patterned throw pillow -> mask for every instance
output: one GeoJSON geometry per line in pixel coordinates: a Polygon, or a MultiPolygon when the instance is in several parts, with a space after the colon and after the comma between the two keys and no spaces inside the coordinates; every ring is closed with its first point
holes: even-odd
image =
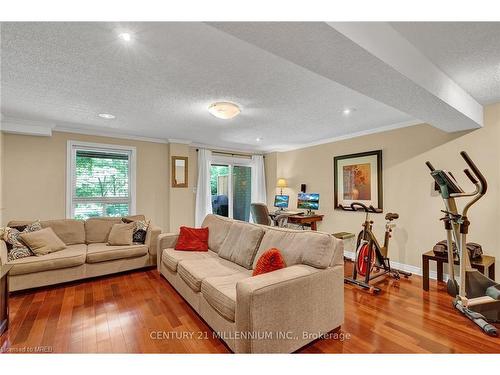
{"type": "Polygon", "coordinates": [[[150,224],[150,220],[140,220],[134,221],[126,218],[122,218],[122,222],[127,223],[131,223],[132,221],[135,225],[133,235],[133,243],[136,244],[144,244],[146,239],[147,231],[150,224]]]}
{"type": "Polygon", "coordinates": [[[32,232],[37,231],[42,229],[42,228],[41,224],[39,220],[36,221],[26,226],[23,232],[32,232]]]}
{"type": "Polygon", "coordinates": [[[33,232],[43,229],[39,221],[37,221],[25,226],[22,232],[15,228],[8,227],[4,228],[3,239],[8,245],[8,261],[10,261],[34,255],[32,251],[23,243],[19,236],[23,233],[33,232]]]}
{"type": "Polygon", "coordinates": [[[7,244],[8,249],[10,249],[14,247],[25,247],[25,246],[19,238],[21,233],[18,229],[9,227],[5,227],[3,239],[7,244]]]}
{"type": "Polygon", "coordinates": [[[27,257],[34,256],[33,252],[27,247],[13,247],[8,253],[8,261],[12,261],[16,259],[19,259],[27,257]]]}

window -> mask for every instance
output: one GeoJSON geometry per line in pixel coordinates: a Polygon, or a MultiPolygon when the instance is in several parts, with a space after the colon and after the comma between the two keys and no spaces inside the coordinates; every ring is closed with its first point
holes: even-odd
{"type": "Polygon", "coordinates": [[[135,214],[135,148],[121,146],[84,143],[69,141],[68,146],[67,216],[76,219],[86,219],[90,217],[109,216],[123,216],[135,214]]]}

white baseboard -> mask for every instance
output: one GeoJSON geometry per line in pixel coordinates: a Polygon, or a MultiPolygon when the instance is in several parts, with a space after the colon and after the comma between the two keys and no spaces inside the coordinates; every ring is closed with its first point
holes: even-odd
{"type": "MultiPolygon", "coordinates": [[[[409,272],[415,275],[422,276],[422,268],[415,266],[391,261],[391,267],[399,270],[409,272]]],[[[355,260],[355,253],[348,251],[344,251],[344,256],[351,260],[355,260]]],[[[437,281],[437,272],[430,270],[429,273],[429,278],[437,281]]],[[[443,273],[443,280],[446,282],[448,279],[448,274],[443,273]]],[[[456,276],[457,282],[459,282],[460,278],[456,276]]]]}

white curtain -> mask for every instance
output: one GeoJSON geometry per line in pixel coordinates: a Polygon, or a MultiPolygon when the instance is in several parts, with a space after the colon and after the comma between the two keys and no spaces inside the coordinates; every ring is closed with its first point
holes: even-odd
{"type": "Polygon", "coordinates": [[[195,221],[196,227],[200,227],[206,215],[212,213],[211,195],[210,176],[210,170],[212,158],[212,151],[204,149],[199,149],[198,154],[198,174],[196,196],[195,221]]]}
{"type": "Polygon", "coordinates": [[[267,204],[266,193],[265,166],[264,168],[264,157],[261,155],[253,155],[252,158],[251,181],[251,203],[263,203],[267,204]]]}

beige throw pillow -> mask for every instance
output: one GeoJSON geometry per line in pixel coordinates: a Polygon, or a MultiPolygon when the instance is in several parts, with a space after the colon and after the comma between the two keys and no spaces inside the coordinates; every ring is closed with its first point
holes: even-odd
{"type": "Polygon", "coordinates": [[[133,234],[135,227],[135,223],[129,223],[127,224],[114,224],[112,227],[108,237],[108,245],[112,245],[116,246],[121,245],[132,245],[133,239],[133,234]]]}
{"type": "Polygon", "coordinates": [[[65,244],[55,233],[52,228],[48,227],[34,232],[26,233],[22,233],[20,237],[24,243],[28,246],[33,253],[38,256],[45,255],[49,253],[61,250],[67,247],[65,244]]]}

